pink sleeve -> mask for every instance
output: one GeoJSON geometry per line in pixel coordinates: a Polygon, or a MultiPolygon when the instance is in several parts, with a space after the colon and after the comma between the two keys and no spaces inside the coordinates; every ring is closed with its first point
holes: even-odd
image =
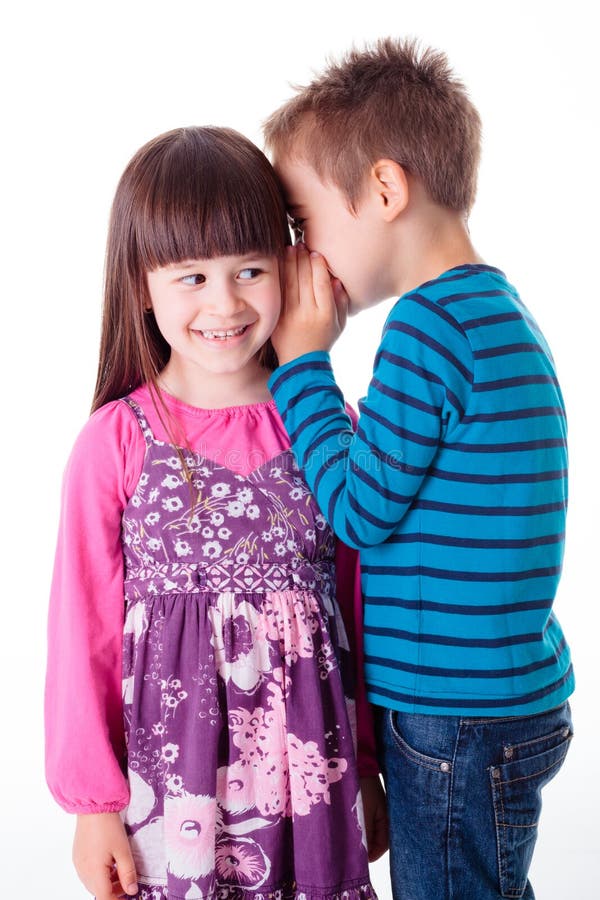
{"type": "Polygon", "coordinates": [[[120,538],[122,512],[138,480],[145,450],[144,438],[128,406],[118,401],[101,408],[89,420],[76,441],[64,474],[61,514],[49,610],[47,671],[45,699],[46,777],[53,796],[66,811],[78,813],[117,811],[127,806],[129,795],[124,769],[125,754],[121,691],[121,653],[124,616],[123,561],[120,538]]]}
{"type": "MultiPolygon", "coordinates": [[[[337,598],[348,636],[351,652],[355,661],[355,694],[357,725],[357,760],[359,775],[363,777],[380,774],[376,755],[374,724],[371,706],[367,699],[364,675],[363,624],[363,602],[361,586],[360,561],[358,553],[338,540],[336,544],[336,570],[337,598]]],[[[355,428],[358,418],[352,407],[346,404],[346,410],[352,421],[355,428]]]]}

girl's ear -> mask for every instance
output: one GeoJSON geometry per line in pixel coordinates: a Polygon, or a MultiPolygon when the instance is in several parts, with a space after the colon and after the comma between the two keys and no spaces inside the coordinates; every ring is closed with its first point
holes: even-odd
{"type": "Polygon", "coordinates": [[[370,186],[379,205],[381,214],[386,222],[392,221],[405,210],[408,204],[409,195],[408,180],[404,168],[395,161],[388,159],[380,159],[372,166],[370,174],[370,186]]]}

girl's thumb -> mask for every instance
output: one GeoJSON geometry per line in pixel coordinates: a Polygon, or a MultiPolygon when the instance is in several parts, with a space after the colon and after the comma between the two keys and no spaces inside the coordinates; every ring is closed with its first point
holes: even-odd
{"type": "Polygon", "coordinates": [[[137,877],[136,870],[133,858],[129,849],[128,843],[127,846],[121,849],[118,855],[115,854],[115,861],[118,875],[121,885],[128,895],[134,895],[138,892],[137,877]]]}

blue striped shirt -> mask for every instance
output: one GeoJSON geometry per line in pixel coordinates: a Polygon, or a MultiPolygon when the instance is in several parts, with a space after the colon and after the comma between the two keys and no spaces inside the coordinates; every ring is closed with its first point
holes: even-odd
{"type": "Polygon", "coordinates": [[[366,679],[370,701],[401,710],[434,714],[504,716],[541,712],[561,704],[575,687],[569,649],[552,608],[562,566],[567,498],[567,432],[565,410],[550,350],[537,324],[501,271],[487,265],[466,265],[451,270],[400,298],[386,321],[368,393],[359,404],[360,417],[354,433],[326,352],[309,353],[273,372],[270,387],[301,467],[322,511],[340,538],[361,551],[366,679]]]}

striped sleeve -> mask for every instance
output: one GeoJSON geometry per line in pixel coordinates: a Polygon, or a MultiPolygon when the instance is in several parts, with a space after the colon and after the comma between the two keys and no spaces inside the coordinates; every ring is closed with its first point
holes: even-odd
{"type": "Polygon", "coordinates": [[[415,498],[442,441],[465,412],[473,382],[472,350],[462,327],[443,307],[416,293],[398,300],[386,323],[367,395],[359,404],[359,422],[354,434],[327,353],[309,353],[275,371],[269,384],[298,461],[322,511],[338,536],[350,546],[360,549],[382,543],[391,535],[415,498]]]}

